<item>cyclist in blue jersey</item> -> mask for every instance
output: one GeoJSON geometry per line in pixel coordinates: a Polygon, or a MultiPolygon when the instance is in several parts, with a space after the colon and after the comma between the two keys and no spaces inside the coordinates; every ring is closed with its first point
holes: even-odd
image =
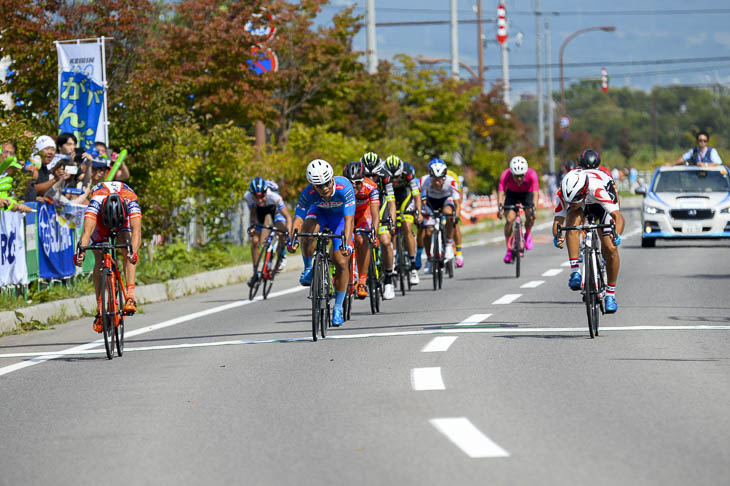
{"type": "MultiPolygon", "coordinates": [[[[333,168],[327,161],[316,159],[308,164],[306,171],[307,179],[310,183],[301,193],[296,207],[295,214],[289,233],[302,232],[309,233],[318,231],[326,227],[334,234],[344,233],[345,241],[333,238],[333,249],[331,256],[335,264],[335,305],[333,311],[332,325],[337,326],[344,324],[343,305],[349,279],[349,270],[348,261],[353,249],[354,218],[356,206],[355,192],[351,183],[347,178],[340,176],[333,177],[333,168]]],[[[312,269],[315,241],[311,238],[302,238],[302,253],[304,264],[304,270],[300,278],[300,284],[307,286],[311,285],[312,277],[312,269]]],[[[289,245],[288,250],[293,253],[299,245],[294,239],[289,245]]]]}

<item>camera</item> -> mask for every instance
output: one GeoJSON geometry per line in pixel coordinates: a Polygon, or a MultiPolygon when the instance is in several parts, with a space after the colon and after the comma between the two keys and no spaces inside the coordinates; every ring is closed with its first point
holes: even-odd
{"type": "Polygon", "coordinates": [[[74,165],[67,165],[65,168],[66,173],[67,173],[71,175],[77,175],[78,173],[78,166],[74,165]]]}
{"type": "Polygon", "coordinates": [[[83,148],[77,148],[79,147],[75,148],[75,154],[73,160],[76,163],[81,163],[83,162],[83,158],[82,156],[84,152],[85,152],[83,148]]]}

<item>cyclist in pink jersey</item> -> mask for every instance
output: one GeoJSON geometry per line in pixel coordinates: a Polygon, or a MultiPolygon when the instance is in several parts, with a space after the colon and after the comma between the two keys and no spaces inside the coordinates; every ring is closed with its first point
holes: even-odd
{"type": "Polygon", "coordinates": [[[512,238],[513,226],[516,215],[515,211],[510,209],[503,210],[503,206],[513,206],[520,202],[524,208],[526,217],[525,226],[525,248],[530,251],[533,247],[531,236],[531,230],[535,220],[535,208],[534,204],[538,201],[539,179],[537,172],[533,169],[528,168],[527,160],[521,156],[515,156],[511,160],[508,168],[501,175],[498,187],[498,203],[499,207],[498,216],[501,219],[504,212],[505,222],[504,232],[507,251],[504,259],[504,263],[512,263],[512,238]]]}

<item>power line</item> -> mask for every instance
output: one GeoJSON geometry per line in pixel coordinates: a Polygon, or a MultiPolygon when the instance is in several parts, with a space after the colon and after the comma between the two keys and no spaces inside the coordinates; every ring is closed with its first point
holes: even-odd
{"type": "MultiPolygon", "coordinates": [[[[648,71],[639,72],[617,73],[609,73],[609,78],[624,78],[660,75],[686,72],[686,69],[674,69],[670,70],[648,71]]],[[[588,76],[573,76],[569,77],[564,77],[565,81],[600,79],[600,77],[588,76]]],[[[534,83],[538,80],[535,78],[514,78],[509,80],[511,82],[526,83],[534,83]]],[[[703,68],[709,71],[712,70],[725,70],[730,69],[730,65],[726,64],[724,65],[710,66],[703,68]]]]}
{"type": "MultiPolygon", "coordinates": [[[[632,15],[698,15],[730,14],[730,8],[715,8],[713,9],[683,9],[661,10],[625,10],[583,11],[542,11],[538,13],[531,11],[510,10],[509,15],[526,15],[533,16],[537,15],[548,16],[591,16],[632,15]]],[[[437,14],[440,15],[449,14],[449,9],[431,9],[409,8],[385,7],[378,7],[377,12],[410,13],[437,14]]],[[[342,10],[346,6],[323,5],[322,8],[342,10]]],[[[474,15],[474,12],[470,10],[458,10],[459,15],[474,15]]],[[[364,10],[364,7],[355,7],[355,10],[364,10]]]]}
{"type": "MultiPolygon", "coordinates": [[[[564,63],[563,66],[567,68],[570,67],[620,66],[637,65],[653,65],[672,64],[695,63],[713,62],[730,61],[730,56],[719,56],[717,57],[706,57],[665,59],[653,60],[625,61],[610,61],[582,62],[564,63]]],[[[512,64],[509,69],[537,69],[537,64],[512,64]]],[[[493,69],[499,69],[502,65],[489,65],[488,68],[493,69]]],[[[560,63],[553,63],[548,67],[559,68],[560,63]]]]}
{"type": "MultiPolygon", "coordinates": [[[[437,25],[447,25],[451,23],[450,20],[446,21],[442,21],[414,21],[392,22],[376,22],[376,27],[384,27],[407,26],[437,25]]],[[[457,23],[460,24],[476,24],[479,22],[476,20],[458,20],[457,23]]],[[[482,19],[481,23],[484,24],[496,23],[496,20],[492,19],[482,19]]]]}

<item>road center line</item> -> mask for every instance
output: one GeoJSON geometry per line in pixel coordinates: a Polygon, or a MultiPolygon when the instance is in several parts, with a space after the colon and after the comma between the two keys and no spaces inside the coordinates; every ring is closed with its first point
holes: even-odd
{"type": "Polygon", "coordinates": [[[470,458],[487,458],[508,457],[509,453],[485,435],[478,429],[465,417],[458,418],[436,418],[429,421],[436,429],[444,435],[470,458]]]}
{"type": "MultiPolygon", "coordinates": [[[[86,354],[91,349],[103,344],[103,339],[99,339],[92,342],[66,349],[56,354],[46,352],[42,353],[36,353],[16,354],[17,357],[25,357],[30,355],[39,356],[30,360],[0,368],[0,376],[41,363],[55,359],[65,355],[86,354]]],[[[202,317],[220,312],[247,305],[262,299],[260,295],[254,301],[246,300],[239,301],[211,308],[206,310],[169,320],[153,325],[130,331],[125,332],[125,338],[131,337],[196,319],[202,317]]],[[[272,298],[304,290],[307,287],[298,286],[272,293],[267,297],[272,298]]],[[[0,357],[9,357],[9,355],[0,355],[0,357]]]]}
{"type": "Polygon", "coordinates": [[[555,276],[561,273],[562,273],[563,269],[562,268],[558,268],[556,269],[550,269],[546,271],[541,275],[544,277],[550,277],[555,276]]]}
{"type": "Polygon", "coordinates": [[[427,368],[415,368],[411,370],[411,380],[412,386],[415,391],[421,391],[444,390],[445,388],[441,374],[441,367],[429,367],[427,368]]]}
{"type": "Polygon", "coordinates": [[[492,314],[474,314],[457,324],[457,326],[470,326],[478,324],[482,322],[492,316],[492,314]]]}
{"type": "Polygon", "coordinates": [[[432,339],[420,352],[446,352],[449,348],[458,337],[456,336],[440,336],[432,339]]]}
{"type": "Polygon", "coordinates": [[[496,305],[509,304],[513,302],[519,298],[523,294],[507,294],[491,303],[493,304],[491,305],[496,305]]]}
{"type": "Polygon", "coordinates": [[[522,287],[519,288],[535,288],[541,285],[546,282],[543,280],[538,280],[534,281],[531,281],[526,283],[520,286],[522,287]]]}

